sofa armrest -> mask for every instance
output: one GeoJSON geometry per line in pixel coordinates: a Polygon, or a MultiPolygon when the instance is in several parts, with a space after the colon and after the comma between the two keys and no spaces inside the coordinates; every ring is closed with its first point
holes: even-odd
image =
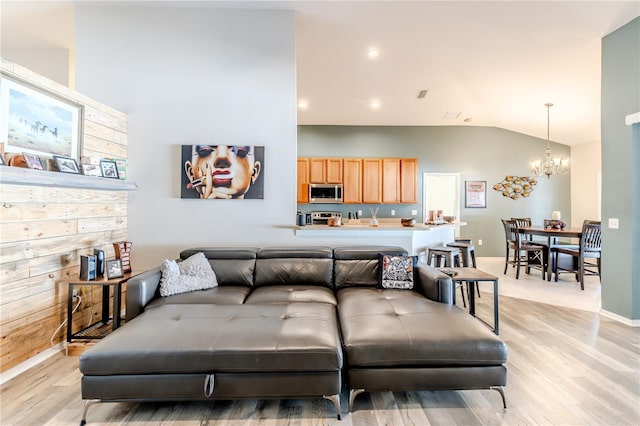
{"type": "Polygon", "coordinates": [[[417,276],[418,280],[418,290],[429,299],[446,304],[453,304],[454,288],[452,280],[449,276],[425,263],[418,263],[418,272],[417,276]]]}
{"type": "Polygon", "coordinates": [[[154,298],[160,282],[161,275],[160,266],[140,274],[128,280],[126,288],[126,320],[130,320],[142,313],[146,305],[154,298]]]}

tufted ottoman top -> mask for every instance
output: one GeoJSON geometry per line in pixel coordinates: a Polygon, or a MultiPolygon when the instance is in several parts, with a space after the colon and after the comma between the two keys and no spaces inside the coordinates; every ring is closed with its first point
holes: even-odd
{"type": "Polygon", "coordinates": [[[352,367],[397,367],[480,366],[501,365],[507,361],[507,348],[504,342],[476,319],[457,307],[432,301],[410,290],[381,290],[373,288],[349,288],[338,291],[338,307],[347,363],[352,367]]]}
{"type": "Polygon", "coordinates": [[[340,340],[334,306],[322,303],[293,303],[286,305],[167,305],[148,310],[111,334],[83,354],[80,359],[80,371],[85,375],[213,373],[211,372],[288,372],[339,371],[343,364],[340,340]]]}

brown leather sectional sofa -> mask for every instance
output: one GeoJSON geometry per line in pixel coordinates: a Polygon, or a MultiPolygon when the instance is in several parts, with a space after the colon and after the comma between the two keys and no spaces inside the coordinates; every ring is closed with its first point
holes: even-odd
{"type": "Polygon", "coordinates": [[[403,248],[379,246],[338,247],[196,248],[180,252],[181,260],[203,251],[214,271],[219,284],[215,288],[163,297],[159,297],[160,267],[132,278],[127,284],[126,324],[84,353],[79,360],[82,377],[82,398],[86,400],[81,424],[85,423],[88,408],[95,402],[291,398],[325,397],[334,403],[337,416],[341,417],[340,396],[345,382],[349,391],[349,412],[353,407],[355,397],[364,391],[493,389],[499,391],[506,409],[505,395],[507,349],[505,343],[477,320],[452,304],[454,288],[449,277],[426,265],[419,265],[414,290],[377,289],[379,254],[405,255],[403,248]]]}

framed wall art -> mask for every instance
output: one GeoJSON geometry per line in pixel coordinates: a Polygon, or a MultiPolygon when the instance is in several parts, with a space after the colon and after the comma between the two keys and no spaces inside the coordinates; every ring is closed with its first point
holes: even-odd
{"type": "Polygon", "coordinates": [[[105,160],[101,160],[100,163],[100,167],[102,172],[102,176],[108,178],[119,179],[119,177],[116,163],[115,161],[105,160]]]}
{"type": "Polygon", "coordinates": [[[24,152],[48,158],[56,155],[78,159],[81,145],[83,108],[82,106],[51,92],[10,76],[5,73],[0,73],[0,140],[5,140],[5,151],[10,152],[24,152]]]}
{"type": "Polygon", "coordinates": [[[53,159],[57,168],[59,172],[66,173],[79,174],[80,172],[77,162],[74,158],[54,155],[53,159]]]}
{"type": "Polygon", "coordinates": [[[26,153],[23,153],[27,165],[29,169],[43,170],[43,167],[39,157],[37,155],[26,153]]]}
{"type": "Polygon", "coordinates": [[[465,208],[486,208],[486,181],[465,181],[465,208]]]}
{"type": "Polygon", "coordinates": [[[264,199],[264,146],[216,145],[182,145],[181,170],[181,198],[220,199],[264,199]]]}

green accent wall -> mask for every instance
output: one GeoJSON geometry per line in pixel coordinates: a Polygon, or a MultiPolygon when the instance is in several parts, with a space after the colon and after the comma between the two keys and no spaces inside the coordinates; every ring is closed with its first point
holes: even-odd
{"type": "Polygon", "coordinates": [[[602,309],[632,320],[640,320],[640,203],[638,199],[640,192],[640,139],[638,125],[630,126],[625,125],[625,116],[640,111],[640,17],[635,19],[602,39],[602,44],[602,175],[602,218],[603,222],[602,263],[602,309]],[[608,229],[608,218],[619,218],[619,229],[608,229]]]}
{"type": "MultiPolygon", "coordinates": [[[[411,216],[411,210],[418,210],[417,220],[423,220],[422,203],[422,174],[427,173],[460,173],[461,214],[459,218],[469,224],[461,229],[461,235],[475,240],[483,239],[483,246],[476,245],[477,256],[505,256],[505,241],[504,232],[500,219],[512,217],[532,217],[534,224],[542,224],[545,218],[550,218],[553,210],[560,210],[565,221],[571,218],[570,175],[538,178],[538,183],[530,197],[513,200],[492,189],[493,185],[502,181],[506,175],[529,176],[529,161],[543,158],[546,147],[546,140],[494,127],[458,126],[314,126],[298,126],[298,157],[364,157],[419,158],[418,203],[407,205],[374,205],[381,208],[377,217],[390,217],[390,209],[395,209],[397,218],[411,216]],[[466,180],[487,180],[487,208],[464,208],[464,184],[466,180]]],[[[361,209],[364,217],[370,217],[369,204],[298,204],[298,210],[305,212],[322,210],[341,211],[346,217],[347,212],[361,209]]],[[[552,143],[552,154],[570,158],[570,146],[552,143]]]]}

